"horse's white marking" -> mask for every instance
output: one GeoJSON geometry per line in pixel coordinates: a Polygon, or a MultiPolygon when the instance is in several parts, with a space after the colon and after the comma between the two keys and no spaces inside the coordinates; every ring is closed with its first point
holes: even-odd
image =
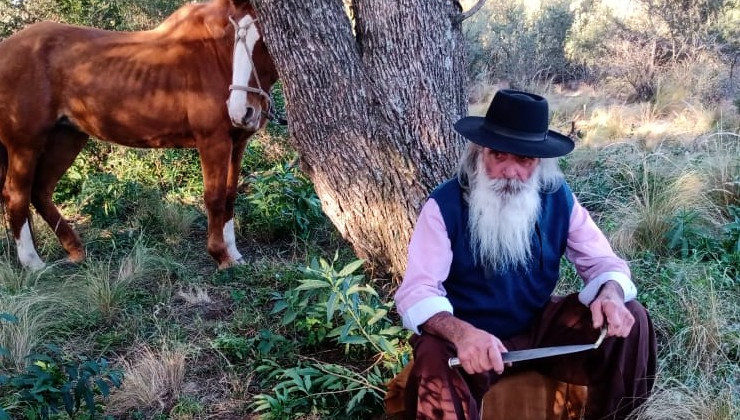
{"type": "MultiPolygon", "coordinates": [[[[255,44],[259,40],[260,36],[252,16],[246,14],[238,23],[235,38],[235,44],[233,62],[233,67],[232,86],[248,86],[253,70],[253,65],[252,56],[255,44]]],[[[253,115],[247,120],[245,125],[242,120],[246,117],[248,104],[247,97],[247,92],[239,89],[233,89],[230,93],[227,103],[229,115],[232,122],[238,126],[246,126],[255,129],[259,128],[259,124],[261,117],[261,109],[255,109],[253,115]]]]}
{"type": "Polygon", "coordinates": [[[243,257],[236,247],[234,228],[234,221],[232,217],[224,226],[223,231],[223,235],[225,243],[227,247],[227,251],[233,262],[239,262],[243,257]]]}
{"type": "Polygon", "coordinates": [[[20,232],[20,238],[15,239],[17,249],[18,257],[22,265],[23,266],[32,270],[38,270],[44,267],[45,263],[42,261],[34,247],[29,225],[27,219],[20,232]]]}

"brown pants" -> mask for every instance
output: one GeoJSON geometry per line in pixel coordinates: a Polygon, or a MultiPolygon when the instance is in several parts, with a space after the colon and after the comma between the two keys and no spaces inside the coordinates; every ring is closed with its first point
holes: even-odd
{"type": "MultiPolygon", "coordinates": [[[[561,381],[589,387],[585,419],[624,419],[645,400],[653,386],[656,369],[656,345],[653,327],[646,311],[637,301],[625,304],[636,320],[628,337],[624,338],[608,337],[597,350],[519,363],[505,369],[504,375],[517,369],[533,369],[561,381]]],[[[478,410],[482,397],[500,376],[492,371],[482,374],[468,375],[460,368],[448,368],[447,359],[456,355],[455,347],[449,342],[430,334],[412,336],[411,343],[414,350],[414,366],[409,376],[405,392],[406,419],[479,419],[478,410]]],[[[597,339],[599,331],[593,329],[590,310],[578,301],[576,294],[561,298],[554,298],[544,309],[542,314],[529,331],[502,341],[509,351],[537,347],[592,343],[597,339]]]]}

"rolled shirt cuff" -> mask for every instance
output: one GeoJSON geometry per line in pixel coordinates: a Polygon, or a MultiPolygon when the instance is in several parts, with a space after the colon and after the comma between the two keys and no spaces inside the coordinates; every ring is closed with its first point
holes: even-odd
{"type": "Polygon", "coordinates": [[[605,272],[590,280],[580,292],[579,295],[579,301],[587,306],[594,300],[603,284],[610,280],[614,280],[619,284],[623,291],[625,303],[630,301],[636,298],[637,291],[635,285],[627,275],[621,272],[615,272],[605,272]]]}
{"type": "Polygon", "coordinates": [[[453,313],[453,309],[451,303],[446,297],[438,296],[424,298],[424,299],[416,303],[402,314],[403,326],[417,334],[421,334],[419,326],[423,324],[434,315],[440,312],[446,312],[453,313]]]}

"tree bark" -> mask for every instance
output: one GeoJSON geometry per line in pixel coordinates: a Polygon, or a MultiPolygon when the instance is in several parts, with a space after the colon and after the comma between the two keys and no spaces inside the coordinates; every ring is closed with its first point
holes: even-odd
{"type": "Polygon", "coordinates": [[[402,274],[405,268],[408,242],[418,213],[428,194],[439,182],[453,175],[464,140],[453,131],[453,124],[466,110],[464,43],[460,26],[453,21],[461,12],[455,0],[352,0],[350,18],[342,0],[256,0],[262,33],[279,71],[284,86],[291,138],[302,159],[303,168],[313,182],[325,213],[360,257],[366,259],[381,273],[402,274]]]}

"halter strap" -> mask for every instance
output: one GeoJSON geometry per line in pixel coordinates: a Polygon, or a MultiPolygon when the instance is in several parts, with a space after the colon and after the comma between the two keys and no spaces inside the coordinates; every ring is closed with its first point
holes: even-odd
{"type": "MultiPolygon", "coordinates": [[[[252,70],[250,76],[254,76],[255,83],[258,84],[256,88],[249,86],[231,84],[229,87],[230,92],[235,90],[258,94],[267,100],[268,107],[267,111],[262,111],[263,115],[270,120],[281,125],[287,124],[284,119],[277,116],[274,110],[274,104],[271,95],[262,88],[253,58],[251,54],[247,54],[251,64],[252,70]]],[[[257,19],[253,19],[249,24],[241,28],[231,15],[227,18],[235,29],[234,58],[236,55],[236,50],[240,43],[244,45],[245,51],[249,52],[247,45],[247,29],[251,26],[255,24],[257,19]]]]}

